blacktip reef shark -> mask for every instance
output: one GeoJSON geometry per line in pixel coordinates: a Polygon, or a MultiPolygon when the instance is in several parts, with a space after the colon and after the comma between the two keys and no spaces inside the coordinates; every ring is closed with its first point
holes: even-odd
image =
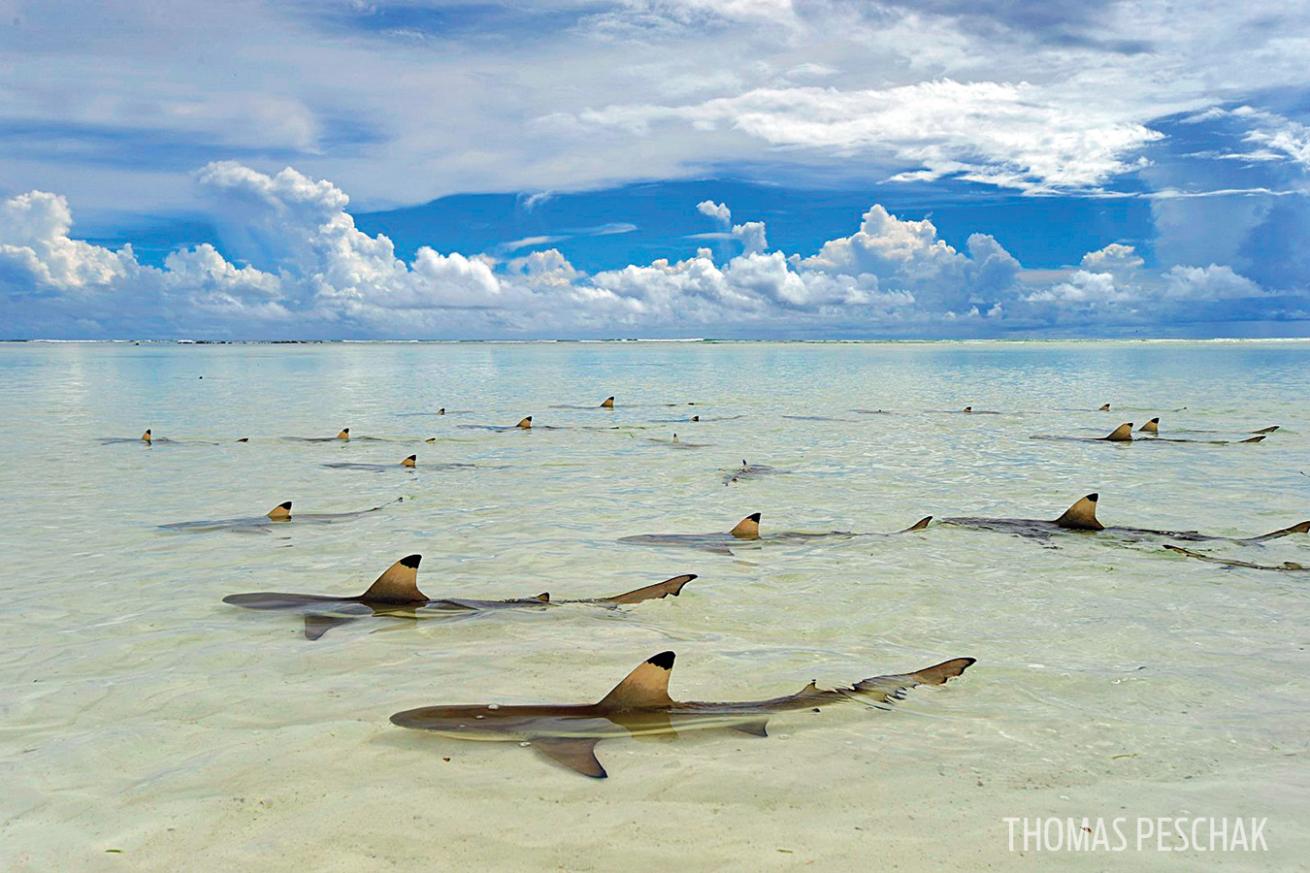
{"type": "Polygon", "coordinates": [[[347,442],[351,440],[350,428],[346,427],[341,429],[335,437],[304,437],[288,436],[282,438],[289,441],[318,443],[321,442],[347,442]]]}
{"type": "Polygon", "coordinates": [[[1016,518],[950,517],[942,519],[942,524],[1006,533],[1026,538],[1045,540],[1060,532],[1104,533],[1124,539],[1163,538],[1194,542],[1209,541],[1223,541],[1244,544],[1256,544],[1290,535],[1310,533],[1310,520],[1262,535],[1245,538],[1203,534],[1197,531],[1175,531],[1119,526],[1105,526],[1095,517],[1100,494],[1092,493],[1078,500],[1057,518],[1052,520],[1016,518]]]}
{"type": "Polygon", "coordinates": [[[599,409],[606,410],[613,410],[615,407],[615,396],[609,396],[602,401],[599,405],[589,406],[564,404],[560,405],[553,405],[549,408],[558,409],[589,410],[599,409]]]}
{"type": "MultiPolygon", "coordinates": [[[[511,426],[491,425],[458,425],[459,428],[486,430],[500,432],[506,432],[532,430],[534,426],[533,416],[529,415],[519,420],[516,424],[511,426]]],[[[537,427],[548,430],[561,429],[553,426],[542,426],[538,425],[537,427]]]]}
{"type": "Polygon", "coordinates": [[[740,467],[734,468],[726,473],[723,480],[725,486],[747,479],[758,478],[771,475],[783,474],[789,472],[784,470],[761,464],[749,464],[746,459],[742,459],[740,467]]]}
{"type": "MultiPolygon", "coordinates": [[[[760,533],[761,512],[746,516],[727,533],[683,534],[651,534],[622,537],[617,541],[623,544],[662,547],[677,547],[703,550],[718,554],[733,555],[731,547],[754,543],[801,543],[825,538],[842,539],[870,536],[887,536],[896,534],[874,534],[843,531],[816,532],[786,531],[764,535],[760,533]]],[[[925,529],[932,520],[932,516],[927,516],[908,528],[894,533],[908,533],[925,529]]]]}
{"type": "Polygon", "coordinates": [[[680,439],[676,431],[672,436],[670,440],[666,440],[658,438],[647,438],[648,442],[664,445],[674,448],[685,449],[694,449],[708,447],[712,444],[687,442],[680,439]]]}
{"type": "Polygon", "coordinates": [[[666,650],[644,661],[597,703],[568,705],[509,705],[489,704],[421,707],[396,713],[390,719],[396,726],[429,731],[460,740],[511,742],[526,745],[549,760],[581,774],[598,779],[609,775],[595,755],[595,745],[605,739],[658,736],[675,737],[682,732],[728,728],[755,737],[767,737],[768,718],[787,711],[810,710],[818,713],[823,706],[850,701],[862,701],[876,708],[889,709],[913,687],[942,685],[976,662],[972,657],[957,658],[910,673],[875,676],[845,687],[822,690],[812,681],[796,693],[766,700],[726,702],[674,701],[667,692],[676,653],[666,650]]]}
{"type": "Polygon", "coordinates": [[[982,415],[1000,415],[1001,413],[997,411],[975,409],[971,404],[958,410],[932,410],[933,412],[951,414],[982,415]]]}
{"type": "Polygon", "coordinates": [[[142,445],[148,447],[156,445],[178,445],[182,444],[195,445],[219,445],[214,442],[196,440],[180,441],[154,435],[152,429],[146,429],[139,438],[112,437],[102,438],[98,441],[103,445],[128,444],[142,445]]]}
{"type": "MultiPolygon", "coordinates": [[[[327,468],[382,473],[397,471],[412,470],[417,468],[417,454],[411,454],[397,464],[352,463],[348,462],[326,463],[320,465],[327,468]]],[[[425,469],[470,468],[475,465],[464,463],[442,463],[433,465],[425,465],[425,469]]]]}
{"type": "MultiPolygon", "coordinates": [[[[1224,445],[1240,443],[1260,443],[1267,437],[1264,433],[1237,441],[1219,440],[1196,440],[1154,437],[1137,438],[1133,437],[1133,422],[1127,422],[1120,425],[1104,437],[1089,437],[1054,435],[1032,435],[1030,439],[1093,442],[1132,443],[1184,443],[1214,445],[1224,445]]],[[[1144,431],[1149,434],[1158,433],[1159,418],[1156,418],[1144,425],[1143,429],[1149,426],[1155,429],[1144,431]]]]}
{"type": "MultiPolygon", "coordinates": [[[[1158,437],[1159,431],[1160,417],[1154,417],[1137,429],[1137,433],[1142,433],[1158,437]]],[[[1259,436],[1259,439],[1244,439],[1237,442],[1260,442],[1267,435],[1280,429],[1279,424],[1247,432],[1259,436]]],[[[1182,439],[1174,439],[1162,438],[1162,441],[1185,442],[1206,442],[1214,444],[1225,444],[1229,441],[1201,441],[1182,439]]],[[[1185,430],[1179,432],[1198,432],[1205,433],[1224,432],[1205,430],[1201,431],[1185,430]]]]}
{"type": "Polygon", "coordinates": [[[331,513],[292,513],[292,501],[283,502],[262,516],[171,523],[159,526],[166,530],[197,533],[224,530],[265,533],[269,532],[273,527],[288,524],[302,525],[307,524],[326,524],[350,521],[379,511],[391,503],[403,502],[404,498],[400,497],[389,503],[359,511],[331,513]]]}
{"type": "Polygon", "coordinates": [[[506,600],[486,600],[463,598],[430,598],[417,587],[417,575],[422,555],[413,554],[399,560],[381,574],[364,593],[356,596],[323,595],[265,592],[228,595],[222,602],[250,609],[291,611],[304,615],[304,636],[310,640],[316,640],[333,627],[363,618],[376,617],[417,619],[467,617],[492,611],[508,609],[544,609],[564,605],[588,605],[612,608],[670,596],[677,597],[687,583],[697,578],[696,574],[686,574],[614,596],[587,599],[553,600],[548,592],[531,597],[506,600]]]}
{"type": "Polygon", "coordinates": [[[1167,544],[1162,547],[1171,552],[1199,560],[1232,568],[1243,568],[1284,572],[1310,572],[1310,566],[1290,561],[1286,561],[1279,564],[1261,564],[1233,559],[1227,559],[1211,555],[1174,545],[1167,544]]]}

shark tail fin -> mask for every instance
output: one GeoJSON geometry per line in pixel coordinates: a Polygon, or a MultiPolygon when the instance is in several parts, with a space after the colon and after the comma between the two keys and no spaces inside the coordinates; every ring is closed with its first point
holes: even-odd
{"type": "Polygon", "coordinates": [[[946,661],[909,674],[897,674],[867,678],[854,685],[852,690],[861,695],[873,697],[877,702],[889,703],[903,698],[908,689],[921,685],[942,685],[950,679],[961,675],[965,669],[974,664],[976,659],[967,656],[946,661]]]}
{"type": "Polygon", "coordinates": [[[1133,425],[1130,421],[1119,426],[1102,439],[1109,441],[1132,441],[1132,429],[1133,425]]]}
{"type": "Polygon", "coordinates": [[[153,438],[152,433],[152,429],[148,429],[144,431],[141,437],[142,442],[151,443],[153,438]]]}
{"type": "Polygon", "coordinates": [[[401,461],[401,466],[408,468],[412,468],[416,467],[416,454],[412,454],[401,461]]]}
{"type": "Polygon", "coordinates": [[[683,574],[664,581],[600,600],[601,603],[620,605],[632,604],[652,599],[661,599],[671,595],[679,596],[682,589],[687,583],[697,578],[697,574],[683,574]]]}
{"type": "Polygon", "coordinates": [[[759,539],[759,525],[761,518],[761,514],[757,512],[744,518],[735,526],[729,531],[730,535],[736,538],[743,539],[759,539]]]}
{"type": "Polygon", "coordinates": [[[1252,538],[1249,540],[1258,542],[1276,539],[1295,534],[1305,534],[1310,533],[1310,521],[1304,521],[1297,524],[1252,538]]]}
{"type": "Polygon", "coordinates": [[[1256,430],[1251,432],[1255,434],[1266,434],[1271,433],[1278,430],[1280,426],[1279,425],[1275,425],[1256,430]]]}
{"type": "Polygon", "coordinates": [[[336,438],[342,440],[350,440],[350,429],[348,428],[344,428],[338,433],[336,438]]]}
{"type": "Polygon", "coordinates": [[[911,526],[899,532],[901,533],[913,532],[925,530],[928,527],[934,517],[930,515],[923,518],[918,521],[911,526]]]}
{"type": "Polygon", "coordinates": [[[532,416],[526,416],[519,421],[516,425],[517,428],[524,429],[531,429],[533,418],[532,416]]]}
{"type": "Polygon", "coordinates": [[[1150,420],[1138,429],[1139,432],[1151,434],[1158,434],[1160,418],[1156,417],[1150,420]]]}
{"type": "Polygon", "coordinates": [[[668,694],[668,685],[676,654],[670,650],[655,655],[640,664],[606,695],[597,705],[603,709],[622,710],[648,708],[671,705],[672,701],[668,694]]]}
{"type": "Polygon", "coordinates": [[[396,562],[380,575],[362,596],[361,600],[399,603],[426,602],[428,598],[417,588],[417,573],[421,560],[421,555],[415,554],[403,558],[396,562]]]}
{"type": "Polygon", "coordinates": [[[1099,493],[1092,493],[1078,500],[1054,522],[1059,527],[1078,530],[1104,530],[1103,525],[1096,519],[1096,511],[1099,493]]]}
{"type": "Polygon", "coordinates": [[[276,506],[265,515],[271,520],[278,521],[289,520],[291,516],[292,501],[286,501],[276,506]]]}
{"type": "Polygon", "coordinates": [[[613,409],[615,405],[615,396],[609,396],[600,404],[600,408],[613,409]]]}

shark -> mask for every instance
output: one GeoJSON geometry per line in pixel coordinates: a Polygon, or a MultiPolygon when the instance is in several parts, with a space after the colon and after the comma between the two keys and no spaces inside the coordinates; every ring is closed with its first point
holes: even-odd
{"type": "Polygon", "coordinates": [[[787,473],[787,471],[761,464],[750,464],[744,458],[740,466],[729,470],[724,476],[723,481],[725,486],[747,479],[787,473]]]}
{"type": "Polygon", "coordinates": [[[1171,552],[1199,560],[1234,568],[1245,568],[1272,571],[1289,572],[1310,572],[1310,565],[1304,565],[1298,562],[1286,561],[1279,564],[1263,564],[1233,559],[1225,559],[1171,544],[1167,544],[1162,547],[1171,552]]]}
{"type": "Polygon", "coordinates": [[[417,619],[467,617],[505,609],[544,609],[564,605],[590,605],[611,608],[679,595],[686,584],[697,578],[697,574],[683,574],[664,581],[612,596],[585,599],[553,600],[548,592],[529,597],[506,600],[486,600],[457,597],[430,598],[418,588],[417,577],[422,555],[414,554],[400,559],[383,572],[364,593],[352,596],[260,592],[228,595],[222,599],[224,603],[250,609],[290,611],[304,615],[304,634],[307,639],[316,640],[333,627],[363,618],[376,617],[417,619]]]}
{"type": "Polygon", "coordinates": [[[297,437],[293,436],[283,437],[284,440],[299,442],[309,442],[313,443],[322,442],[347,442],[351,440],[350,428],[346,427],[341,429],[335,437],[297,437]]]}
{"type": "Polygon", "coordinates": [[[1056,435],[1031,435],[1031,439],[1095,442],[1129,443],[1136,442],[1159,443],[1185,443],[1219,445],[1238,443],[1260,443],[1267,437],[1263,433],[1244,439],[1235,441],[1223,440],[1198,440],[1167,438],[1158,437],[1159,418],[1155,418],[1145,424],[1138,431],[1153,435],[1147,438],[1133,437],[1133,422],[1122,423],[1104,437],[1087,437],[1056,435]]]}
{"type": "Polygon", "coordinates": [[[591,406],[583,405],[573,405],[569,404],[553,405],[550,408],[557,409],[590,410],[596,409],[611,410],[615,409],[615,397],[611,395],[605,398],[600,404],[591,406]]]}
{"type": "MultiPolygon", "coordinates": [[[[242,517],[226,519],[189,521],[160,525],[161,529],[181,532],[198,533],[224,530],[246,533],[268,533],[275,526],[293,523],[297,525],[339,523],[353,520],[380,511],[389,503],[358,511],[330,513],[292,513],[292,501],[284,501],[262,516],[242,517]]],[[[402,502],[404,498],[400,497],[390,503],[402,502]]]]}
{"type": "MultiPolygon", "coordinates": [[[[1160,417],[1154,417],[1137,429],[1137,433],[1144,433],[1158,438],[1159,432],[1160,417]]],[[[1263,437],[1280,429],[1280,425],[1274,425],[1247,432],[1259,436],[1259,439],[1242,439],[1237,442],[1262,442],[1263,437]]],[[[1187,442],[1209,442],[1213,444],[1226,444],[1231,441],[1204,441],[1162,438],[1162,441],[1187,442]]],[[[1194,431],[1185,431],[1183,432],[1223,433],[1224,431],[1194,431]]]]}
{"type": "MultiPolygon", "coordinates": [[[[533,416],[529,415],[522,418],[515,424],[510,426],[498,425],[458,425],[459,428],[486,430],[500,432],[524,431],[533,429],[534,425],[533,416]]],[[[543,426],[537,425],[536,427],[543,429],[552,430],[561,428],[550,426],[543,426]]]]}
{"type": "Polygon", "coordinates": [[[606,778],[608,773],[595,754],[595,746],[603,740],[630,737],[676,737],[678,733],[727,728],[750,736],[767,737],[767,721],[780,713],[805,710],[819,712],[823,707],[849,701],[862,701],[874,707],[888,709],[914,687],[943,685],[976,662],[972,657],[955,658],[911,673],[874,676],[844,687],[821,689],[812,681],[796,693],[770,699],[732,702],[694,702],[673,700],[667,691],[676,654],[666,650],[642,662],[596,703],[556,705],[433,705],[397,712],[389,718],[394,725],[463,740],[514,742],[527,746],[546,759],[590,778],[606,778]]]}
{"type": "MultiPolygon", "coordinates": [[[[623,544],[658,547],[676,547],[702,550],[717,554],[733,555],[732,548],[748,544],[783,543],[802,543],[826,538],[839,539],[850,539],[863,536],[886,536],[895,534],[874,534],[839,531],[819,532],[789,531],[760,535],[761,513],[757,512],[747,516],[726,533],[680,534],[650,534],[621,537],[618,542],[623,544]]],[[[926,529],[933,517],[928,515],[910,527],[894,533],[907,533],[926,529]]]]}
{"type": "Polygon", "coordinates": [[[1122,526],[1105,526],[1095,517],[1100,494],[1091,493],[1079,499],[1057,518],[1051,520],[1019,518],[951,517],[942,519],[942,524],[1007,533],[1031,539],[1045,540],[1059,533],[1103,533],[1123,539],[1134,540],[1165,538],[1192,542],[1221,541],[1249,544],[1257,544],[1291,535],[1310,533],[1310,520],[1261,535],[1246,538],[1203,534],[1197,531],[1174,531],[1122,526]]]}
{"type": "MultiPolygon", "coordinates": [[[[325,463],[321,465],[326,468],[383,473],[392,472],[398,470],[414,470],[417,466],[417,458],[416,454],[411,454],[397,464],[345,463],[325,463]]],[[[472,468],[476,465],[464,463],[442,463],[433,465],[426,465],[427,469],[472,468]]]]}
{"type": "Polygon", "coordinates": [[[710,446],[711,444],[688,442],[681,440],[675,431],[669,440],[657,438],[646,438],[646,441],[679,449],[696,449],[710,446]]]}
{"type": "MultiPolygon", "coordinates": [[[[153,430],[148,427],[139,438],[119,437],[106,437],[99,440],[102,445],[131,444],[141,445],[149,447],[157,445],[178,445],[181,441],[153,435],[153,430]]],[[[205,441],[187,440],[185,444],[194,445],[218,445],[218,443],[205,441]]]]}

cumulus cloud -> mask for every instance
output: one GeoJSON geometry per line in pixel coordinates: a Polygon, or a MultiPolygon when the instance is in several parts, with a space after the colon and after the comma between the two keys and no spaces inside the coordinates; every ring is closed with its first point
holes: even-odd
{"type": "MultiPolygon", "coordinates": [[[[196,181],[212,202],[223,246],[207,243],[173,251],[158,268],[140,263],[129,245],[115,251],[74,239],[69,204],[56,195],[34,191],[0,202],[0,313],[13,317],[17,300],[40,300],[43,320],[28,318],[28,332],[58,335],[43,324],[86,335],[130,335],[144,324],[161,333],[221,332],[242,336],[538,336],[708,332],[762,334],[841,330],[867,335],[939,334],[945,330],[975,335],[1075,324],[1136,324],[1164,313],[1232,315],[1236,303],[1269,297],[1259,285],[1225,265],[1175,266],[1162,274],[1150,272],[1132,246],[1115,243],[1084,256],[1079,267],[1041,285],[1027,280],[1019,262],[992,236],[974,232],[959,250],[941,238],[931,219],[903,219],[875,203],[851,235],[828,240],[810,255],[770,250],[764,222],[743,221],[724,233],[741,247],[720,263],[707,248],[681,260],[664,259],[586,274],[553,247],[505,260],[421,246],[407,263],[386,235],[361,232],[348,210],[350,198],[335,185],[288,168],[270,175],[236,163],[214,163],[196,173],[196,181]]],[[[726,205],[707,201],[715,219],[731,215],[726,205]]]]}
{"type": "Polygon", "coordinates": [[[709,217],[713,218],[722,225],[727,226],[731,223],[731,211],[727,205],[723,203],[716,203],[712,200],[707,199],[698,203],[696,208],[698,212],[709,217]]]}

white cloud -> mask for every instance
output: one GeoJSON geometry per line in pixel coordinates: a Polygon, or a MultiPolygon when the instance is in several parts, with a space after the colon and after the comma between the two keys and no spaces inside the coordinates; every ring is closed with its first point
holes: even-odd
{"type": "Polygon", "coordinates": [[[731,224],[731,211],[725,203],[716,203],[712,200],[707,199],[698,203],[696,208],[698,212],[714,219],[725,226],[731,224]]]}

